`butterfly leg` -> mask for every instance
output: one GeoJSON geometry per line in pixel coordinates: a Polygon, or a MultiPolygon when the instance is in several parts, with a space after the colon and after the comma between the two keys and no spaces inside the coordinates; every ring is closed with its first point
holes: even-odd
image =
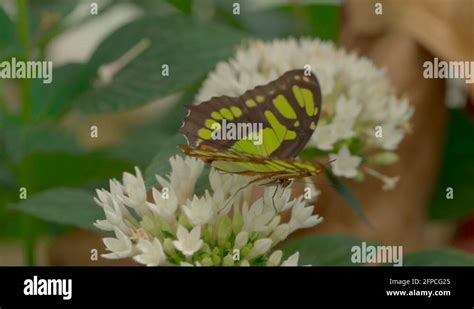
{"type": "Polygon", "coordinates": [[[249,183],[241,187],[236,191],[225,201],[224,206],[220,209],[218,211],[219,216],[223,210],[226,209],[230,201],[231,202],[237,195],[237,194],[246,188],[251,184],[249,183]]]}
{"type": "MultiPolygon", "coordinates": [[[[264,176],[254,179],[245,185],[240,188],[235,192],[233,193],[231,197],[227,199],[224,205],[221,209],[218,210],[218,214],[219,214],[227,207],[229,202],[233,200],[239,192],[240,192],[249,186],[263,180],[268,178],[267,176],[264,176]]],[[[271,182],[267,183],[268,184],[271,182]]]]}
{"type": "Polygon", "coordinates": [[[278,183],[275,187],[275,190],[272,196],[272,204],[275,211],[275,213],[279,213],[278,212],[276,208],[274,199],[278,190],[279,185],[278,183]]]}

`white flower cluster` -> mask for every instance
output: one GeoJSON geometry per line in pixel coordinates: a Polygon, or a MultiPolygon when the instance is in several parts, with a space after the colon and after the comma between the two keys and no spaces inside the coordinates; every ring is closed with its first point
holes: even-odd
{"type": "Polygon", "coordinates": [[[104,254],[105,258],[115,259],[132,257],[137,262],[150,266],[164,265],[199,266],[231,265],[240,266],[256,265],[283,266],[297,265],[299,256],[297,252],[282,262],[282,251],[273,248],[291,233],[299,229],[313,227],[322,221],[321,217],[313,214],[313,206],[308,206],[303,197],[291,199],[291,189],[278,187],[265,187],[263,196],[255,201],[251,200],[254,184],[249,184],[252,178],[221,173],[211,169],[209,180],[212,192],[207,191],[201,196],[194,195],[194,188],[198,178],[202,173],[204,163],[196,158],[175,156],[170,159],[172,170],[166,179],[156,174],[161,189],[152,188],[152,199],[148,197],[144,181],[138,167],[135,175],[124,173],[122,183],[114,179],[110,181],[110,190],[97,190],[96,203],[104,210],[105,220],[96,221],[95,226],[102,230],[115,233],[115,237],[104,238],[103,242],[110,253],[104,254]],[[291,212],[288,222],[283,222],[281,214],[286,211],[291,212]]]}
{"type": "MultiPolygon", "coordinates": [[[[226,62],[220,62],[212,73],[208,77],[196,98],[198,103],[220,95],[239,96],[247,90],[275,79],[287,71],[293,69],[308,69],[314,72],[320,82],[323,100],[321,119],[306,148],[317,148],[321,153],[333,159],[332,170],[335,175],[362,180],[364,176],[361,167],[366,163],[393,164],[398,158],[394,152],[410,127],[407,123],[414,111],[407,99],[398,98],[383,70],[379,69],[369,60],[335,47],[333,43],[307,38],[299,39],[291,38],[269,42],[252,41],[238,49],[234,57],[226,62]]],[[[392,179],[385,177],[379,177],[387,185],[392,179]]],[[[371,175],[377,177],[378,173],[367,172],[371,175]]]]}

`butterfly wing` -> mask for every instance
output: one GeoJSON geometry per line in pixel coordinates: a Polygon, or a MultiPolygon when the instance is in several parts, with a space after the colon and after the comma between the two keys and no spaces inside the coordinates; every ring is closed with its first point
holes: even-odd
{"type": "Polygon", "coordinates": [[[303,70],[293,70],[287,72],[277,79],[264,86],[259,86],[246,92],[241,97],[230,97],[226,96],[214,97],[207,101],[195,106],[188,106],[188,114],[184,120],[181,131],[187,139],[190,146],[197,148],[205,146],[222,152],[229,151],[250,154],[255,156],[288,159],[295,157],[301,151],[308,141],[317,125],[321,108],[321,93],[318,81],[314,73],[306,76],[303,70]],[[224,119],[227,124],[231,123],[238,126],[258,125],[260,135],[262,143],[260,144],[250,139],[217,139],[212,136],[216,126],[220,128],[224,125],[224,119]]]}
{"type": "Polygon", "coordinates": [[[284,175],[296,178],[309,176],[319,174],[323,167],[317,163],[306,161],[301,161],[289,159],[281,159],[264,157],[256,155],[231,151],[226,152],[210,149],[198,149],[185,145],[180,145],[180,150],[189,155],[199,158],[212,164],[213,167],[224,172],[249,176],[259,175],[269,177],[280,177],[284,175]]]}

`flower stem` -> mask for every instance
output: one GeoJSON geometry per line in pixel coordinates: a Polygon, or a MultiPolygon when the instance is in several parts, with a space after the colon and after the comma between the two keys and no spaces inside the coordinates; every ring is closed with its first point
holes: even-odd
{"type": "MultiPolygon", "coordinates": [[[[22,61],[26,61],[29,59],[30,47],[28,23],[27,4],[26,0],[17,0],[17,32],[19,40],[23,48],[23,52],[21,58],[22,61]]],[[[23,229],[25,230],[24,241],[24,247],[26,260],[26,264],[30,266],[35,265],[35,250],[36,246],[35,227],[34,219],[29,216],[25,218],[23,229]]],[[[31,120],[32,113],[31,90],[31,81],[27,78],[21,79],[21,87],[22,103],[21,118],[25,124],[31,120]]]]}
{"type": "MultiPolygon", "coordinates": [[[[29,57],[29,35],[28,26],[27,7],[26,0],[17,0],[17,7],[18,11],[17,22],[17,26],[18,36],[23,48],[22,60],[27,61],[29,57]]],[[[32,107],[31,106],[31,84],[29,78],[25,78],[21,80],[21,91],[23,104],[22,105],[21,117],[24,122],[29,122],[31,118],[32,107]]]]}

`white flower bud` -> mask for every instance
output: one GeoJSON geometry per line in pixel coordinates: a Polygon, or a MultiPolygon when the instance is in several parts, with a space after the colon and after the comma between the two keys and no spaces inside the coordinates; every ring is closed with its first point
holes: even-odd
{"type": "Polygon", "coordinates": [[[224,257],[223,262],[223,266],[232,266],[234,265],[234,261],[232,255],[233,254],[228,254],[224,257]]]}
{"type": "Polygon", "coordinates": [[[243,260],[240,262],[240,266],[250,266],[250,264],[248,260],[243,260]]]}
{"type": "Polygon", "coordinates": [[[239,249],[239,250],[247,244],[249,235],[248,234],[246,231],[242,231],[237,235],[235,240],[234,249],[239,249]]]}
{"type": "Polygon", "coordinates": [[[236,210],[234,213],[233,218],[232,225],[234,233],[235,234],[237,234],[242,229],[243,225],[243,219],[240,210],[236,210]]]}
{"type": "Polygon", "coordinates": [[[390,152],[383,152],[369,157],[367,162],[373,164],[390,165],[395,163],[399,161],[399,157],[396,153],[390,152]]]}
{"type": "Polygon", "coordinates": [[[299,252],[296,252],[281,264],[281,266],[298,266],[299,252]]]}
{"type": "Polygon", "coordinates": [[[170,256],[175,257],[176,255],[175,247],[174,247],[172,239],[168,238],[166,238],[163,243],[163,248],[166,254],[167,254],[170,256]]]}
{"type": "Polygon", "coordinates": [[[276,227],[271,236],[272,242],[273,242],[272,245],[274,246],[278,243],[283,240],[288,236],[289,232],[289,225],[287,224],[282,224],[277,227],[276,227]]]}
{"type": "Polygon", "coordinates": [[[231,221],[229,217],[226,216],[221,218],[219,224],[218,222],[217,235],[217,241],[220,246],[223,246],[228,239],[232,233],[232,225],[231,221]]]}
{"type": "Polygon", "coordinates": [[[263,238],[265,239],[259,239],[255,242],[253,247],[250,251],[248,255],[246,257],[249,261],[260,256],[264,254],[271,248],[272,240],[268,238],[263,238]]]}
{"type": "Polygon", "coordinates": [[[281,250],[278,250],[274,252],[270,255],[267,266],[277,266],[279,265],[283,254],[281,250]]]}

